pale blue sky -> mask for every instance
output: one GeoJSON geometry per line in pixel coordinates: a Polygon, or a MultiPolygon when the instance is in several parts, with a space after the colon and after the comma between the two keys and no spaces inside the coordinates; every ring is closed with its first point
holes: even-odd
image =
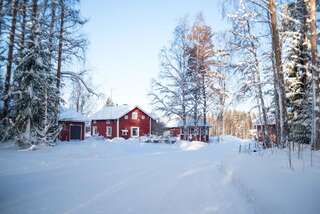
{"type": "Polygon", "coordinates": [[[90,42],[90,44],[87,54],[87,68],[92,69],[92,80],[99,92],[104,92],[108,97],[112,88],[113,99],[117,103],[122,104],[139,105],[151,110],[150,101],[147,95],[150,90],[150,82],[152,78],[157,77],[159,70],[159,52],[162,47],[167,44],[172,37],[172,33],[180,18],[186,15],[193,19],[197,13],[203,12],[206,22],[216,31],[222,30],[225,26],[225,20],[222,19],[221,10],[221,0],[82,0],[81,7],[82,15],[89,19],[84,30],[90,42]]]}

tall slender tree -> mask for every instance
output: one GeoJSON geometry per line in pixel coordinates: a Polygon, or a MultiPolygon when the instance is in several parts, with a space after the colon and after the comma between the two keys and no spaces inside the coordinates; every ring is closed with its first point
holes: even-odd
{"type": "Polygon", "coordinates": [[[319,92],[320,80],[318,59],[317,48],[317,27],[316,23],[317,19],[316,12],[316,0],[309,0],[309,10],[310,26],[311,53],[312,75],[312,101],[313,105],[312,116],[312,143],[316,149],[320,150],[320,90],[319,92]]]}
{"type": "Polygon", "coordinates": [[[11,17],[12,17],[10,29],[9,38],[8,51],[7,60],[6,71],[4,87],[3,96],[2,98],[4,103],[1,117],[0,118],[3,119],[8,116],[10,97],[10,91],[12,75],[12,66],[14,62],[13,63],[14,49],[16,32],[17,16],[18,12],[19,0],[13,0],[12,3],[12,12],[11,17]]]}

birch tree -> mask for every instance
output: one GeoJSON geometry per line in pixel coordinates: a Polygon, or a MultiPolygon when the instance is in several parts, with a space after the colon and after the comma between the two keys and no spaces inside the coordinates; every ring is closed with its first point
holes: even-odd
{"type": "MultiPolygon", "coordinates": [[[[192,92],[193,98],[193,115],[195,126],[197,126],[197,120],[202,119],[203,123],[207,125],[207,117],[208,111],[212,104],[216,101],[215,97],[218,97],[220,90],[219,79],[223,78],[223,75],[219,73],[219,66],[221,66],[221,62],[218,60],[220,56],[222,56],[223,51],[216,48],[213,44],[213,37],[214,35],[210,26],[206,25],[202,14],[199,14],[196,19],[191,29],[190,36],[190,56],[189,69],[191,77],[192,92]],[[199,111],[201,107],[201,112],[199,111]]],[[[206,133],[201,133],[199,134],[203,135],[206,133]]]]}
{"type": "Polygon", "coordinates": [[[174,38],[169,48],[165,48],[161,50],[160,58],[161,62],[161,69],[158,80],[152,80],[152,91],[150,94],[152,101],[152,103],[157,111],[164,113],[164,116],[171,117],[178,117],[183,123],[184,130],[183,131],[184,139],[187,139],[186,126],[187,118],[192,109],[191,100],[189,67],[190,53],[189,49],[190,47],[190,43],[188,39],[189,28],[185,19],[174,29],[174,38]]]}
{"type": "Polygon", "coordinates": [[[259,54],[258,50],[261,44],[260,43],[257,35],[255,35],[253,27],[253,23],[257,18],[258,14],[253,11],[248,9],[244,1],[242,0],[238,10],[229,16],[232,22],[232,36],[230,42],[230,47],[233,53],[237,55],[236,59],[232,66],[235,71],[241,75],[243,83],[240,89],[241,96],[248,93],[252,94],[256,99],[257,104],[259,112],[259,117],[263,125],[263,135],[265,146],[270,146],[270,140],[267,128],[268,121],[267,116],[267,109],[265,103],[265,98],[263,92],[263,83],[261,79],[262,71],[262,66],[260,62],[259,54]]]}

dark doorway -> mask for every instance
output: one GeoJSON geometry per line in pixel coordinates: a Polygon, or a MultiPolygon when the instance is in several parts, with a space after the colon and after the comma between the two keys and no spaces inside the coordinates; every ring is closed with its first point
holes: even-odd
{"type": "Polygon", "coordinates": [[[80,140],[81,138],[81,126],[71,126],[70,129],[70,133],[71,131],[70,136],[70,140],[80,140]]]}

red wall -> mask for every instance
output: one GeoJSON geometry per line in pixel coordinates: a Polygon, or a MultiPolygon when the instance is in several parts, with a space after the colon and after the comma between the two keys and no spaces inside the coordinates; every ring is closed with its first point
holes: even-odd
{"type": "Polygon", "coordinates": [[[60,125],[62,125],[62,129],[59,135],[59,140],[64,141],[69,141],[70,139],[70,135],[69,130],[70,132],[70,126],[73,125],[80,125],[82,130],[81,131],[81,140],[84,140],[85,132],[85,123],[83,122],[76,122],[66,121],[62,121],[64,122],[59,122],[60,125]]]}
{"type": "MultiPolygon", "coordinates": [[[[103,136],[110,139],[117,136],[117,120],[93,120],[91,126],[96,126],[98,130],[98,134],[99,136],[103,136]],[[111,137],[107,137],[106,134],[106,128],[107,126],[111,126],[112,128],[112,135],[111,137]]],[[[91,133],[93,136],[93,129],[91,129],[91,133]]]]}
{"type": "MultiPolygon", "coordinates": [[[[139,136],[149,135],[150,131],[150,117],[138,108],[135,108],[132,110],[125,115],[119,119],[119,137],[121,137],[127,139],[131,137],[131,127],[139,127],[139,136]],[[132,112],[137,112],[138,114],[138,118],[136,119],[132,119],[132,112]],[[129,130],[127,135],[122,135],[121,129],[125,129],[129,130]],[[124,119],[127,114],[128,118],[129,119],[124,119]],[[144,119],[142,119],[142,116],[144,116],[144,119]]],[[[112,126],[112,137],[108,137],[108,138],[112,138],[117,137],[117,120],[93,120],[91,124],[91,126],[96,126],[98,130],[98,134],[99,136],[103,136],[107,138],[106,133],[106,126],[112,126]],[[107,121],[111,122],[109,123],[111,124],[106,124],[107,121]]],[[[93,133],[93,129],[91,129],[92,135],[93,133]]]]}
{"type": "Polygon", "coordinates": [[[170,134],[172,137],[176,137],[180,136],[180,128],[176,127],[177,128],[170,128],[170,130],[169,128],[170,134]]]}
{"type": "Polygon", "coordinates": [[[120,137],[122,137],[126,139],[131,137],[131,127],[139,127],[139,136],[142,136],[150,134],[150,117],[138,108],[135,108],[132,110],[127,114],[125,115],[128,115],[128,119],[125,119],[125,116],[124,116],[119,119],[119,123],[120,137]],[[138,117],[135,121],[135,119],[132,119],[132,112],[136,112],[138,113],[138,117]],[[121,130],[124,129],[128,129],[128,136],[122,135],[121,130]],[[143,116],[146,118],[142,119],[142,117],[143,116]]]}
{"type": "MultiPolygon", "coordinates": [[[[274,144],[276,141],[276,125],[267,125],[269,136],[274,144]]],[[[263,130],[262,125],[258,125],[256,126],[257,130],[257,135],[258,141],[263,141],[263,130]]]]}

